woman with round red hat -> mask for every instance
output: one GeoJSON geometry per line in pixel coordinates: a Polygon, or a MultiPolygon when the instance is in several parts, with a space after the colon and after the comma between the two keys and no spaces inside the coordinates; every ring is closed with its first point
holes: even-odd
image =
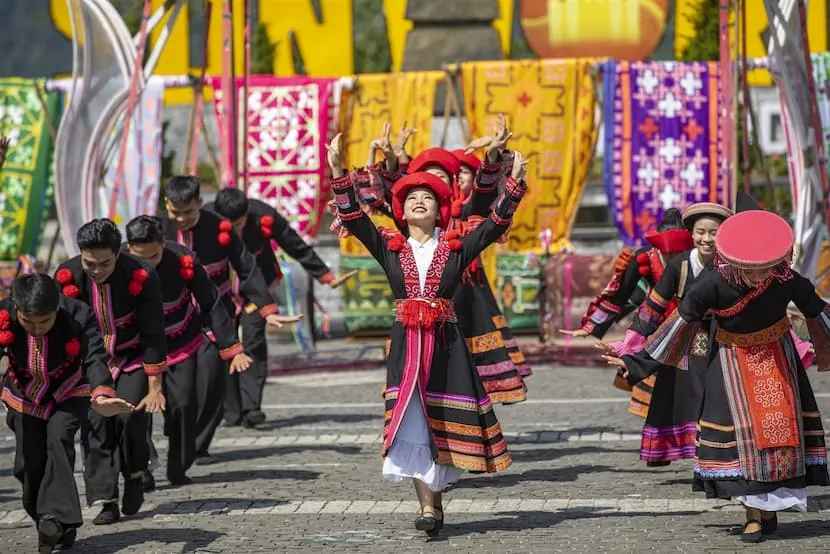
{"type": "Polygon", "coordinates": [[[416,528],[434,536],[443,525],[442,491],[459,478],[464,470],[475,472],[497,472],[506,469],[511,463],[506,444],[489,398],[482,385],[459,327],[452,301],[453,293],[465,268],[480,252],[504,233],[526,189],[525,185],[512,181],[506,186],[502,200],[495,205],[487,221],[467,236],[454,239],[442,230],[449,223],[452,191],[445,182],[431,173],[416,172],[399,179],[392,191],[392,210],[399,226],[406,228],[409,238],[397,231],[377,229],[362,210],[352,181],[341,167],[340,134],[327,147],[336,207],[343,223],[355,237],[363,243],[387,273],[396,302],[395,318],[391,332],[392,343],[387,360],[387,383],[384,393],[386,408],[383,437],[383,476],[392,481],[413,480],[421,511],[415,522],[416,528]]]}
{"type": "MultiPolygon", "coordinates": [[[[715,238],[717,250],[713,263],[714,270],[704,272],[682,299],[679,307],[646,342],[645,351],[654,361],[688,371],[695,338],[705,315],[712,314],[715,323],[704,380],[704,394],[699,417],[694,473],[694,490],[705,492],[708,498],[736,498],[747,510],[742,542],[756,543],[777,529],[777,511],[792,509],[804,511],[807,505],[806,486],[830,484],[821,414],[792,337],[787,307],[793,301],[806,318],[820,371],[830,370],[830,308],[816,293],[811,282],[791,269],[794,235],[784,218],[763,210],[750,210],[733,215],[721,225],[715,238]],[[759,230],[763,230],[763,240],[758,240],[759,230]]],[[[607,357],[609,364],[618,365],[620,374],[632,380],[625,355],[623,359],[607,357]]]]}
{"type": "Polygon", "coordinates": [[[640,458],[650,466],[663,466],[677,460],[693,458],[695,453],[696,428],[703,391],[703,377],[708,360],[708,347],[711,318],[705,317],[696,335],[690,357],[690,371],[679,371],[675,368],[659,364],[641,350],[645,341],[676,308],[693,283],[710,266],[715,253],[715,236],[720,225],[732,214],[732,210],[719,204],[705,202],[693,204],[686,209],[681,219],[686,229],[671,231],[677,243],[686,243],[686,251],[672,257],[637,311],[623,343],[608,345],[608,350],[618,357],[625,355],[626,368],[632,376],[630,381],[638,384],[649,378],[653,379],[652,392],[644,426],[642,432],[640,458]]]}
{"type": "MultiPolygon", "coordinates": [[[[462,275],[462,283],[456,290],[453,300],[463,334],[470,347],[477,370],[492,401],[496,403],[514,404],[525,400],[527,387],[524,381],[532,372],[507,325],[480,261],[476,258],[462,275]]],[[[513,164],[513,155],[505,149],[510,136],[503,117],[497,123],[493,136],[479,138],[460,154],[437,148],[425,150],[409,162],[408,171],[431,171],[453,187],[452,220],[448,228],[463,235],[472,231],[486,216],[497,196],[513,164]],[[481,162],[470,150],[479,147],[486,147],[485,161],[481,162]]]]}
{"type": "MultiPolygon", "coordinates": [[[[576,337],[592,336],[601,340],[612,326],[638,308],[644,300],[646,295],[660,278],[666,266],[673,257],[689,250],[692,245],[691,236],[683,223],[681,212],[674,207],[663,212],[658,226],[645,235],[649,245],[634,251],[625,248],[615,260],[612,278],[603,290],[589,306],[579,329],[573,330],[560,329],[560,333],[576,337]]],[[[615,387],[632,392],[628,412],[645,418],[650,404],[655,377],[651,376],[633,386],[619,379],[615,379],[615,387]]]]}

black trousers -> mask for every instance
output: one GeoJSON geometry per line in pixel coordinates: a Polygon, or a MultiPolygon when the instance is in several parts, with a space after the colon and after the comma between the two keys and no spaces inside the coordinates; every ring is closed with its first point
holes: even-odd
{"type": "Polygon", "coordinates": [[[239,422],[246,413],[261,410],[263,392],[267,375],[267,359],[266,320],[257,312],[247,313],[243,312],[239,318],[242,329],[242,340],[245,351],[251,356],[253,363],[247,371],[240,374],[228,375],[225,393],[225,419],[230,422],[239,422]]]}
{"type": "Polygon", "coordinates": [[[183,477],[185,473],[192,465],[196,455],[196,439],[198,403],[196,386],[197,380],[197,359],[195,355],[186,360],[169,368],[164,377],[163,383],[166,400],[166,410],[164,414],[164,432],[169,440],[169,448],[167,458],[167,476],[172,477],[183,477]]]}
{"type": "Polygon", "coordinates": [[[198,352],[196,358],[196,378],[197,410],[195,447],[197,456],[207,454],[216,430],[222,420],[224,412],[223,398],[228,364],[221,359],[217,347],[207,339],[198,352]]]}
{"type": "Polygon", "coordinates": [[[74,398],[58,404],[48,421],[7,409],[7,425],[15,434],[16,448],[13,472],[22,485],[22,503],[27,514],[36,522],[43,516],[52,516],[67,529],[81,527],[82,515],[78,490],[74,478],[75,452],[75,436],[88,417],[89,407],[89,398],[74,398]]]}
{"type": "MultiPolygon", "coordinates": [[[[146,470],[149,460],[149,448],[147,438],[147,432],[150,419],[148,414],[142,411],[105,418],[90,409],[89,420],[82,438],[85,444],[86,455],[84,476],[88,503],[117,501],[119,497],[118,480],[119,473],[128,479],[146,470]]],[[[118,396],[136,405],[148,394],[148,378],[141,368],[132,372],[120,374],[115,384],[118,396]]]]}

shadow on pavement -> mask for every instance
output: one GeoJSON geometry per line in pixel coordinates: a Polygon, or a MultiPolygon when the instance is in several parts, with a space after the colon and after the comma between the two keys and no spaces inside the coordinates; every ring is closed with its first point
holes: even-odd
{"type": "Polygon", "coordinates": [[[615,454],[630,453],[639,453],[640,449],[620,449],[590,446],[582,446],[567,448],[560,447],[554,448],[539,448],[521,449],[517,447],[510,447],[509,452],[514,462],[529,463],[529,462],[546,461],[569,456],[578,456],[588,454],[613,453],[615,454]]]}
{"type": "Polygon", "coordinates": [[[640,516],[652,518],[664,517],[693,516],[702,513],[697,511],[685,511],[656,513],[652,512],[632,513],[619,513],[604,511],[600,508],[594,509],[586,508],[575,510],[568,509],[557,512],[538,511],[524,512],[500,512],[493,515],[502,516],[471,522],[453,524],[451,518],[453,514],[447,514],[447,522],[439,537],[428,542],[437,542],[461,536],[501,531],[512,532],[552,527],[565,521],[585,519],[604,519],[614,517],[623,517],[628,518],[640,516]]]}
{"type": "Polygon", "coordinates": [[[301,470],[281,470],[253,469],[251,470],[243,470],[216,472],[206,475],[192,477],[194,485],[206,484],[239,483],[237,482],[256,480],[288,479],[305,481],[318,479],[321,474],[320,472],[301,470]]]}
{"type": "MultiPolygon", "coordinates": [[[[180,551],[184,553],[201,551],[225,534],[203,529],[173,528],[144,528],[139,530],[121,530],[105,534],[97,534],[80,538],[71,549],[62,550],[62,552],[108,554],[114,554],[126,548],[134,547],[147,542],[162,543],[169,545],[184,543],[180,551]]],[[[82,529],[81,534],[86,531],[82,529]]]]}
{"type": "MultiPolygon", "coordinates": [[[[267,421],[254,429],[257,431],[270,431],[278,429],[284,429],[296,426],[309,425],[325,422],[348,423],[355,423],[374,420],[379,421],[378,432],[382,429],[383,416],[376,414],[333,413],[325,414],[311,414],[294,416],[289,418],[267,421]]],[[[383,406],[382,401],[378,401],[379,410],[383,406]]],[[[327,433],[332,433],[332,431],[320,431],[327,433]]]]}
{"type": "Polygon", "coordinates": [[[222,451],[217,451],[211,454],[219,463],[265,458],[272,456],[284,455],[312,451],[332,451],[339,454],[350,455],[359,454],[362,448],[355,446],[349,446],[307,445],[309,446],[284,446],[243,449],[222,451]]]}
{"type": "Polygon", "coordinates": [[[620,469],[609,466],[591,465],[578,465],[559,468],[535,469],[518,473],[507,472],[490,475],[478,475],[474,477],[461,479],[451,489],[472,489],[498,487],[512,487],[529,481],[546,482],[569,482],[577,480],[581,474],[602,473],[621,473],[630,474],[634,473],[653,474],[653,469],[620,469]]]}

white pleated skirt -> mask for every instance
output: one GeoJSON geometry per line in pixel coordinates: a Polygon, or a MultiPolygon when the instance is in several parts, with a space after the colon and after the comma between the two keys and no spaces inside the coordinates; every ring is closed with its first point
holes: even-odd
{"type": "Polygon", "coordinates": [[[417,479],[428,485],[433,492],[440,492],[460,478],[464,471],[460,468],[434,463],[431,451],[431,436],[417,392],[411,398],[394,441],[384,460],[382,471],[384,479],[394,482],[399,482],[405,479],[417,479]]]}

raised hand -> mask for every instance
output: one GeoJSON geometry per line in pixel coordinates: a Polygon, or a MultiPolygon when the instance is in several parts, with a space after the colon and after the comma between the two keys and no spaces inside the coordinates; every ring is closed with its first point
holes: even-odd
{"type": "Polygon", "coordinates": [[[406,145],[409,139],[416,133],[417,129],[407,127],[407,121],[404,122],[398,133],[398,139],[394,146],[394,152],[397,158],[406,155],[406,145]]]}
{"type": "Polygon", "coordinates": [[[466,154],[470,154],[477,150],[481,148],[488,147],[495,138],[491,136],[483,136],[478,138],[474,139],[466,146],[465,151],[466,154]]]}
{"type": "Polygon", "coordinates": [[[492,164],[497,162],[502,151],[505,149],[508,142],[512,136],[507,127],[506,120],[503,114],[499,114],[498,118],[494,127],[493,140],[489,143],[487,154],[488,159],[492,164]]]}
{"type": "Polygon", "coordinates": [[[329,144],[326,144],[327,156],[327,161],[332,171],[332,177],[337,178],[343,176],[342,159],[342,133],[338,133],[329,144]]]}
{"type": "Polygon", "coordinates": [[[515,150],[513,160],[512,175],[513,179],[519,182],[523,181],[526,177],[528,160],[519,152],[515,150]]]}

